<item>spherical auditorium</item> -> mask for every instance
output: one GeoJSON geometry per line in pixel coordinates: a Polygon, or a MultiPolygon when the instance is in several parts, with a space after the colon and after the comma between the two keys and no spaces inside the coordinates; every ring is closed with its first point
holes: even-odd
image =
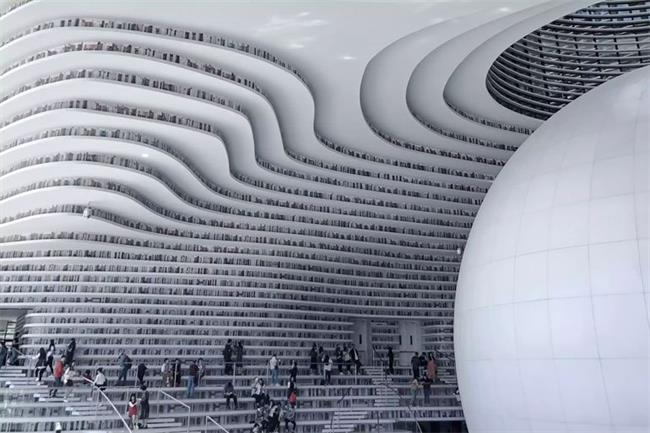
{"type": "Polygon", "coordinates": [[[647,0],[571,1],[511,0],[448,2],[269,2],[1,0],[0,6],[0,432],[130,433],[140,429],[160,433],[544,432],[639,433],[647,430],[650,315],[648,288],[648,96],[650,53],[650,4],[647,0]]]}

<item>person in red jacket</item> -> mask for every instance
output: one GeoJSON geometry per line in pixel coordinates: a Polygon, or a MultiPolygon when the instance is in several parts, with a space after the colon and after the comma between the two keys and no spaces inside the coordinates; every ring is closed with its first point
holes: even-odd
{"type": "Polygon", "coordinates": [[[64,374],[64,366],[63,361],[61,357],[57,357],[55,362],[53,371],[54,383],[54,389],[50,389],[49,395],[52,397],[56,396],[58,390],[57,388],[62,386],[62,378],[64,374]]]}

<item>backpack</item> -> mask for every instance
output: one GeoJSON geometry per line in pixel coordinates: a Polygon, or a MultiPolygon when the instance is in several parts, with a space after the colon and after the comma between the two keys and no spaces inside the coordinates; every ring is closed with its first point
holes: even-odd
{"type": "Polygon", "coordinates": [[[292,391],[289,396],[288,401],[290,404],[295,405],[297,401],[297,396],[295,391],[292,391]]]}

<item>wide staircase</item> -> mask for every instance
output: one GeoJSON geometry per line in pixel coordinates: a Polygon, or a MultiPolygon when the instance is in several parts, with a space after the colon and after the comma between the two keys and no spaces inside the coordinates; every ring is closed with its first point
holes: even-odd
{"type": "MultiPolygon", "coordinates": [[[[91,398],[91,387],[80,383],[68,389],[60,387],[56,397],[48,397],[53,379],[46,374],[42,384],[29,375],[28,367],[19,366],[0,369],[0,393],[3,421],[0,432],[53,431],[56,423],[60,421],[65,431],[86,432],[129,432],[124,425],[126,402],[131,393],[140,394],[131,375],[126,386],[115,386],[118,369],[114,366],[104,367],[109,383],[106,395],[110,402],[99,399],[97,391],[91,398]]],[[[396,368],[395,374],[387,378],[380,367],[367,366],[360,375],[332,374],[332,385],[320,385],[320,376],[311,374],[307,369],[301,370],[298,377],[297,431],[301,433],[347,433],[355,431],[393,432],[395,419],[414,418],[406,402],[410,377],[408,368],[396,368]]],[[[145,379],[149,385],[151,413],[147,425],[147,431],[159,433],[215,432],[224,433],[222,426],[229,433],[249,432],[255,411],[253,399],[250,395],[250,384],[256,376],[266,377],[266,367],[262,365],[247,365],[245,371],[235,376],[225,376],[221,368],[210,368],[192,398],[186,398],[184,382],[178,387],[163,387],[159,374],[151,372],[145,379]],[[226,408],[222,390],[227,381],[232,381],[239,399],[238,408],[226,408]],[[206,421],[208,416],[214,419],[221,427],[206,421]]],[[[428,407],[420,403],[415,417],[421,421],[462,419],[462,411],[454,395],[455,385],[437,384],[432,388],[432,404],[428,407]]],[[[280,375],[283,385],[266,387],[270,397],[278,402],[286,402],[286,371],[282,370],[280,375]]],[[[86,367],[82,366],[77,369],[83,372],[86,367]]]]}

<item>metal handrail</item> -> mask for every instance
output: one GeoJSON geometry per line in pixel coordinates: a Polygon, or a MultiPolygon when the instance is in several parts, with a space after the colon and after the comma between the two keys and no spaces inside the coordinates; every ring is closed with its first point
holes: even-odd
{"type": "MultiPolygon", "coordinates": [[[[27,361],[27,376],[30,377],[31,375],[32,366],[33,362],[33,357],[29,356],[20,350],[16,348],[12,345],[12,350],[14,350],[20,354],[19,358],[23,358],[22,359],[27,361]]],[[[25,366],[24,364],[23,367],[25,366]]]]}
{"type": "MultiPolygon", "coordinates": [[[[407,397],[406,401],[406,405],[410,413],[413,418],[419,433],[423,433],[423,432],[418,422],[415,412],[412,408],[407,397]]],[[[389,373],[387,369],[383,368],[383,365],[385,361],[383,356],[376,350],[374,345],[372,345],[373,352],[377,354],[382,364],[382,371],[385,380],[389,373]]],[[[401,401],[402,397],[399,392],[399,390],[391,386],[385,381],[383,385],[385,388],[394,391],[401,401]]]]}
{"type": "MultiPolygon", "coordinates": [[[[351,388],[347,388],[344,392],[340,399],[339,398],[336,402],[337,407],[350,393],[351,391],[351,388]]],[[[333,430],[333,426],[334,414],[333,412],[330,422],[330,431],[333,430]]]]}
{"type": "Polygon", "coordinates": [[[207,426],[208,422],[209,421],[213,423],[214,424],[225,433],[231,433],[226,429],[223,426],[217,422],[210,416],[206,416],[206,433],[208,432],[207,426]]]}
{"type": "Polygon", "coordinates": [[[118,416],[124,425],[128,433],[132,433],[132,429],[128,425],[128,424],[116,407],[107,395],[99,388],[95,386],[94,381],[82,376],[78,376],[82,379],[87,382],[96,389],[99,393],[109,404],[118,416]]]}
{"type": "MultiPolygon", "coordinates": [[[[173,400],[187,409],[188,409],[187,420],[187,427],[186,431],[189,433],[190,424],[191,416],[191,407],[187,404],[178,399],[166,392],[161,389],[158,391],[160,395],[163,395],[173,400]]],[[[159,399],[162,400],[162,398],[159,399]]]]}

